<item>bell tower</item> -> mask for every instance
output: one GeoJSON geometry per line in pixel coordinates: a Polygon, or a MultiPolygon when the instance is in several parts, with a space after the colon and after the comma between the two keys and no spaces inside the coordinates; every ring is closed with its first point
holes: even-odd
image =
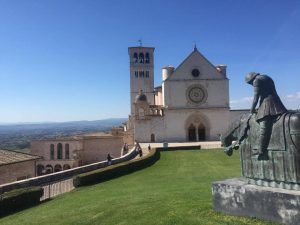
{"type": "Polygon", "coordinates": [[[135,115],[135,111],[134,107],[135,97],[139,94],[141,90],[146,96],[149,104],[154,104],[154,47],[147,47],[139,46],[137,47],[129,47],[128,50],[130,61],[130,97],[131,111],[131,115],[135,115]]]}

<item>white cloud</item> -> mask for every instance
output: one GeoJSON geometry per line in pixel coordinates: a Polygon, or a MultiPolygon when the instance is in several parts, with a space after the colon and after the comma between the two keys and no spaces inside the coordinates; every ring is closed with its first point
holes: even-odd
{"type": "MultiPolygon", "coordinates": [[[[285,96],[280,97],[283,103],[286,107],[288,109],[299,109],[300,107],[300,91],[298,92],[292,93],[285,96]]],[[[237,99],[230,101],[230,105],[232,109],[246,109],[250,108],[253,100],[253,97],[242,97],[244,98],[237,99]]],[[[257,106],[258,108],[258,105],[257,106]]]]}
{"type": "Polygon", "coordinates": [[[286,95],[284,98],[285,100],[290,101],[295,101],[300,100],[300,92],[295,92],[297,93],[286,95]]]}
{"type": "Polygon", "coordinates": [[[253,101],[253,97],[246,97],[239,99],[230,101],[230,104],[240,104],[251,103],[253,101]]]}

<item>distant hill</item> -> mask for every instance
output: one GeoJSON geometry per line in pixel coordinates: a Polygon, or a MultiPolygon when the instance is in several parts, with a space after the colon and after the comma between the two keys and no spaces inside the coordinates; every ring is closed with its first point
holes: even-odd
{"type": "Polygon", "coordinates": [[[30,140],[37,140],[53,138],[73,136],[78,134],[91,133],[102,131],[108,131],[114,126],[119,126],[123,124],[127,119],[123,118],[115,118],[113,119],[109,119],[90,121],[81,121],[59,122],[32,123],[28,123],[4,124],[0,125],[0,149],[6,149],[11,150],[28,148],[29,146],[30,140]]]}

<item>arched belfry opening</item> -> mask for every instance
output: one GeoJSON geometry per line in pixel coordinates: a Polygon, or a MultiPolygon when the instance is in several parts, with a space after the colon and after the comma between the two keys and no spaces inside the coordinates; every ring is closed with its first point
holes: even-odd
{"type": "Polygon", "coordinates": [[[139,55],[139,63],[144,63],[144,55],[145,54],[141,53],[139,55]]]}
{"type": "Polygon", "coordinates": [[[145,63],[148,64],[150,63],[150,57],[148,51],[145,55],[145,63]]]}
{"type": "Polygon", "coordinates": [[[193,142],[194,141],[205,141],[209,139],[209,124],[208,120],[204,115],[197,113],[190,115],[186,120],[185,124],[185,128],[187,136],[187,141],[193,142]]]}
{"type": "Polygon", "coordinates": [[[138,54],[135,52],[133,56],[133,62],[136,63],[138,62],[138,54]]]}

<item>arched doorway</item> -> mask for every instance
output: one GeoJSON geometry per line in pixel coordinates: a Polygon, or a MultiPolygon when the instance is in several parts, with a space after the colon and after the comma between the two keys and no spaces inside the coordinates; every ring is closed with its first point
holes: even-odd
{"type": "Polygon", "coordinates": [[[155,142],[155,134],[151,134],[151,141],[152,143],[155,142]]]}
{"type": "Polygon", "coordinates": [[[37,176],[44,175],[42,174],[46,171],[43,170],[45,170],[43,165],[39,164],[38,166],[37,164],[37,176]]]}
{"type": "Polygon", "coordinates": [[[188,140],[191,141],[196,141],[197,140],[196,133],[196,129],[194,125],[192,124],[191,124],[188,129],[188,140]]]}
{"type": "Polygon", "coordinates": [[[206,139],[205,136],[205,128],[203,124],[200,124],[198,127],[198,140],[200,141],[204,141],[206,139]]]}
{"type": "Polygon", "coordinates": [[[191,142],[194,141],[205,141],[209,139],[210,135],[210,123],[208,118],[203,114],[199,112],[195,112],[197,113],[192,113],[192,114],[188,116],[185,122],[184,126],[186,133],[186,140],[191,142]]]}

